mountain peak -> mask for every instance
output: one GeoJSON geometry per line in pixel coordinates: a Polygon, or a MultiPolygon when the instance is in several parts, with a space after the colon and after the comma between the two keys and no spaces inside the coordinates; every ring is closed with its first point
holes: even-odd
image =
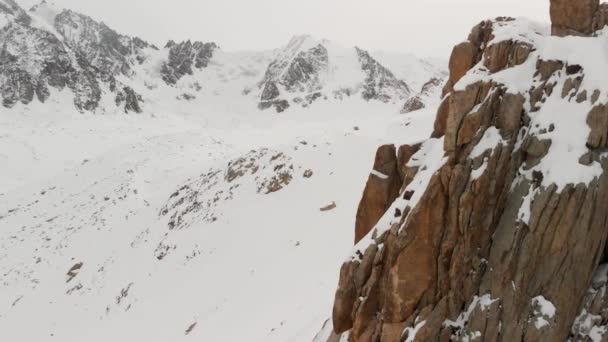
{"type": "MultiPolygon", "coordinates": [[[[190,91],[200,92],[205,81],[195,74],[210,76],[206,70],[215,58],[221,66],[217,43],[192,40],[169,41],[162,50],[138,38],[121,34],[103,23],[88,16],[59,6],[51,0],[44,0],[33,6],[26,12],[12,0],[0,0],[0,27],[11,24],[11,30],[0,31],[0,41],[6,41],[5,56],[10,56],[4,67],[0,67],[0,81],[10,85],[2,96],[4,107],[11,107],[18,103],[28,104],[36,99],[44,103],[51,95],[53,89],[62,90],[67,86],[75,96],[75,105],[81,111],[95,111],[103,104],[115,102],[122,105],[127,98],[137,102],[145,97],[139,95],[158,86],[157,81],[178,91],[185,87],[190,91]],[[146,79],[146,84],[139,84],[142,77],[146,79]],[[110,96],[114,101],[102,100],[110,96]]],[[[410,94],[410,89],[404,80],[409,77],[396,76],[391,67],[375,59],[373,55],[359,48],[341,46],[327,39],[320,39],[309,34],[300,34],[292,37],[285,46],[274,51],[273,61],[266,65],[259,64],[259,57],[239,67],[248,76],[261,74],[265,68],[264,77],[245,85],[239,84],[239,93],[247,95],[252,92],[257,82],[259,92],[252,94],[259,98],[258,108],[274,107],[281,111],[294,104],[305,108],[319,99],[343,100],[354,95],[367,101],[372,100],[402,104],[410,94]],[[252,72],[252,64],[261,69],[252,72]]],[[[236,70],[215,70],[215,77],[225,79],[236,74],[236,70]]],[[[194,94],[178,93],[175,98],[196,98],[194,94]]],[[[124,108],[140,108],[140,103],[133,103],[124,108]]],[[[261,58],[266,62],[272,57],[268,54],[261,58]]],[[[238,59],[227,61],[227,66],[238,59]]]]}
{"type": "Polygon", "coordinates": [[[284,50],[304,50],[312,48],[319,45],[329,45],[333,42],[327,39],[319,39],[309,34],[301,34],[297,35],[294,35],[289,41],[284,50]]]}
{"type": "Polygon", "coordinates": [[[292,38],[284,49],[278,51],[273,62],[269,66],[266,72],[264,80],[259,84],[261,90],[259,108],[264,109],[274,107],[279,113],[294,104],[305,107],[320,99],[336,99],[341,100],[356,95],[367,101],[374,100],[385,102],[403,101],[412,92],[405,81],[398,79],[391,71],[376,60],[366,51],[357,47],[346,48],[325,39],[321,40],[315,39],[309,35],[297,35],[292,38]]]}

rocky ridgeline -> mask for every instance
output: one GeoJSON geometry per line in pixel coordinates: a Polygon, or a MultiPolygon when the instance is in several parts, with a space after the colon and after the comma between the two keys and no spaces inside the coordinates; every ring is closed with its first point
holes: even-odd
{"type": "MultiPolygon", "coordinates": [[[[162,50],[140,39],[120,34],[103,23],[71,10],[61,9],[44,0],[26,12],[12,0],[0,0],[0,98],[4,107],[11,108],[20,103],[26,105],[35,100],[44,103],[54,94],[66,89],[74,98],[74,105],[81,112],[89,111],[103,113],[118,108],[126,112],[143,112],[146,98],[159,97],[163,100],[194,100],[196,96],[187,92],[174,96],[166,96],[188,86],[196,91],[216,85],[217,79],[222,83],[228,82],[226,75],[234,74],[234,66],[225,52],[217,59],[219,47],[214,43],[187,40],[179,43],[170,40],[162,50]],[[215,61],[214,72],[196,75],[215,61]],[[156,90],[159,86],[166,91],[156,90]]],[[[314,41],[310,36],[298,36],[293,38],[285,48],[277,50],[271,62],[252,72],[265,71],[262,79],[243,86],[241,81],[237,87],[243,87],[242,93],[234,96],[254,96],[260,109],[274,108],[279,113],[292,106],[307,107],[320,99],[342,100],[354,96],[369,101],[379,101],[387,103],[403,103],[411,96],[410,87],[366,51],[358,48],[342,48],[326,40],[314,41]]],[[[421,93],[414,105],[408,105],[412,110],[421,109],[430,93],[421,93]]],[[[429,76],[441,74],[438,67],[429,66],[429,76]]],[[[411,59],[413,64],[424,64],[423,60],[411,59]]]]}
{"type": "Polygon", "coordinates": [[[141,97],[131,88],[118,81],[117,76],[122,75],[129,76],[133,65],[144,61],[144,50],[155,48],[140,39],[122,36],[105,25],[97,22],[86,16],[67,10],[53,13],[53,9],[44,1],[27,12],[19,7],[13,0],[3,0],[0,4],[0,14],[4,16],[6,24],[0,30],[0,39],[3,43],[0,49],[0,82],[3,107],[10,107],[18,103],[28,104],[36,99],[44,103],[51,95],[51,89],[60,90],[67,88],[73,92],[75,106],[82,111],[91,111],[98,107],[106,87],[113,94],[117,106],[123,107],[127,111],[140,111],[141,97]],[[47,22],[37,14],[42,11],[53,14],[53,22],[47,22]]]}
{"type": "MultiPolygon", "coordinates": [[[[156,47],[136,37],[129,37],[118,33],[103,23],[98,22],[87,16],[67,9],[59,9],[44,0],[26,12],[12,0],[0,0],[0,22],[4,24],[0,29],[0,72],[0,92],[3,106],[9,108],[19,103],[28,104],[35,100],[45,103],[54,91],[68,89],[74,94],[74,104],[79,111],[94,111],[100,108],[105,97],[126,112],[143,112],[143,98],[134,88],[145,86],[134,81],[139,66],[147,62],[149,57],[158,51],[156,47]],[[125,84],[122,80],[132,80],[125,84]]],[[[213,43],[191,42],[176,43],[171,41],[167,44],[168,56],[162,65],[159,77],[168,85],[174,85],[185,75],[193,75],[193,68],[200,69],[207,67],[217,46],[213,43]]]]}
{"type": "Polygon", "coordinates": [[[444,89],[445,97],[437,112],[434,132],[428,140],[407,147],[381,146],[356,216],[356,248],[342,267],[333,310],[333,331],[325,340],[372,341],[608,341],[608,308],[606,296],[606,239],[608,235],[608,105],[608,89],[602,79],[608,60],[603,48],[606,34],[596,30],[604,28],[605,6],[590,0],[551,0],[552,31],[523,20],[500,18],[478,24],[465,41],[454,48],[450,61],[450,77],[444,89]]]}
{"type": "Polygon", "coordinates": [[[412,91],[404,81],[399,79],[389,70],[377,61],[366,51],[358,48],[348,49],[337,47],[327,41],[313,42],[309,36],[298,36],[291,40],[286,48],[278,54],[274,61],[270,64],[259,86],[261,90],[259,108],[264,109],[273,108],[278,112],[282,112],[294,104],[305,107],[320,99],[341,99],[352,96],[359,96],[367,101],[374,100],[386,102],[397,101],[404,101],[412,91]],[[339,54],[341,58],[351,58],[356,61],[356,70],[348,70],[349,74],[361,75],[360,80],[354,83],[340,79],[335,70],[342,66],[332,59],[334,54],[339,54]],[[339,81],[335,84],[329,84],[333,81],[339,81]]]}

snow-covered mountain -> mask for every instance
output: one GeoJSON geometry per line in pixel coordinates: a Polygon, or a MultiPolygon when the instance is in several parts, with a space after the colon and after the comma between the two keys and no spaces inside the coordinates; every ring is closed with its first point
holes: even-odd
{"type": "MultiPolygon", "coordinates": [[[[216,91],[214,82],[232,84],[236,96],[254,98],[259,109],[274,107],[279,113],[295,103],[305,107],[317,100],[337,100],[352,96],[370,100],[402,104],[413,93],[408,83],[418,83],[420,75],[398,77],[369,53],[359,48],[344,48],[326,40],[316,40],[308,36],[295,36],[286,47],[272,51],[246,54],[254,63],[239,64],[245,54],[223,52],[216,43],[195,41],[169,42],[161,49],[139,38],[126,36],[87,16],[65,9],[59,8],[46,0],[27,11],[18,6],[13,0],[2,0],[0,10],[2,16],[0,38],[3,43],[0,55],[0,81],[3,107],[11,108],[18,103],[28,104],[34,101],[45,102],[65,89],[69,92],[77,109],[81,111],[112,112],[118,107],[121,111],[141,113],[148,103],[160,102],[171,103],[176,97],[191,101],[203,87],[216,91]],[[216,76],[204,71],[211,66],[216,66],[216,76]],[[235,69],[241,69],[238,75],[233,74],[235,69]],[[174,89],[184,90],[176,95],[174,89]]],[[[423,81],[442,75],[441,65],[408,56],[399,65],[415,70],[425,70],[423,81]]]]}
{"type": "Polygon", "coordinates": [[[92,111],[99,108],[101,102],[111,102],[127,111],[141,112],[140,105],[141,97],[130,87],[121,81],[121,77],[132,77],[134,65],[143,63],[148,53],[156,48],[140,39],[121,35],[105,25],[85,16],[69,10],[58,10],[44,1],[29,11],[22,10],[13,0],[3,0],[0,4],[0,14],[3,18],[0,30],[0,41],[2,45],[0,53],[0,82],[3,106],[9,108],[18,103],[28,104],[34,101],[45,102],[56,93],[68,89],[72,96],[74,105],[81,111],[92,111]]]}
{"type": "Polygon", "coordinates": [[[423,100],[427,107],[404,115],[398,112],[430,79],[446,77],[441,63],[402,54],[378,53],[305,36],[293,38],[285,47],[270,51],[229,52],[212,42],[172,41],[157,47],[138,38],[126,36],[87,16],[43,2],[27,11],[12,0],[0,0],[0,267],[0,340],[17,341],[174,341],[194,339],[205,341],[311,341],[329,314],[336,280],[335,272],[350,249],[358,200],[378,143],[418,143],[432,131],[435,105],[440,101],[441,86],[433,86],[423,100]],[[263,96],[274,86],[278,95],[269,99],[263,96]]]}
{"type": "Polygon", "coordinates": [[[368,52],[356,47],[352,48],[345,48],[326,40],[317,41],[309,36],[297,36],[292,39],[286,47],[278,52],[269,66],[259,86],[261,90],[259,108],[264,109],[273,107],[280,112],[295,104],[305,107],[320,99],[326,100],[330,98],[340,100],[346,97],[357,96],[369,101],[373,100],[387,102],[403,102],[411,93],[411,89],[403,79],[399,79],[389,70],[372,57],[368,52]]]}

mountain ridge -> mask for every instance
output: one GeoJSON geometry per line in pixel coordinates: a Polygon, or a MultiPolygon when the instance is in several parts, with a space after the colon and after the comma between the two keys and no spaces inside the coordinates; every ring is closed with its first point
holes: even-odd
{"type": "MultiPolygon", "coordinates": [[[[103,23],[68,9],[62,9],[45,0],[26,11],[11,0],[7,0],[9,5],[4,6],[2,32],[4,64],[1,78],[3,106],[9,108],[19,102],[26,105],[34,100],[45,102],[54,90],[61,90],[67,87],[74,95],[74,104],[79,111],[113,111],[112,102],[124,112],[142,112],[146,106],[146,98],[155,97],[162,101],[173,101],[163,92],[154,93],[152,87],[139,81],[141,68],[147,69],[147,79],[160,78],[166,86],[173,87],[184,77],[189,78],[215,61],[214,54],[221,49],[216,43],[186,40],[178,43],[170,41],[161,49],[139,38],[122,35],[103,23]],[[38,65],[29,59],[36,53],[40,56],[38,65]]],[[[307,35],[296,36],[284,47],[267,53],[274,56],[265,69],[265,76],[240,90],[247,97],[257,82],[260,109],[275,108],[278,112],[287,108],[286,104],[307,106],[317,99],[337,99],[355,94],[367,101],[404,102],[412,93],[407,80],[399,79],[367,52],[358,48],[345,49],[327,40],[317,40],[307,35]],[[306,54],[306,44],[315,44],[320,55],[306,54]],[[278,92],[283,92],[286,98],[279,98],[278,92]],[[298,64],[293,64],[299,53],[298,64]]],[[[444,74],[439,66],[430,69],[427,65],[429,79],[444,74]]],[[[404,63],[412,64],[411,69],[428,62],[409,57],[404,63]]],[[[177,95],[187,99],[196,95],[183,93],[177,95]]],[[[195,85],[188,92],[196,92],[199,87],[195,85]]],[[[414,83],[424,82],[416,79],[414,83]]]]}

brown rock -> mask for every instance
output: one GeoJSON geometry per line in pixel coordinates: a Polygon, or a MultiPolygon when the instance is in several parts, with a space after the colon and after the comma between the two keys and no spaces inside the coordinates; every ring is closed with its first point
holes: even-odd
{"type": "Polygon", "coordinates": [[[412,112],[425,108],[425,105],[420,96],[417,95],[407,100],[403,107],[401,111],[402,114],[406,114],[412,112]]]}
{"type": "Polygon", "coordinates": [[[537,73],[540,77],[542,81],[546,81],[557,71],[563,69],[563,63],[559,61],[549,60],[550,61],[540,60],[537,63],[537,73]]]}
{"type": "Polygon", "coordinates": [[[471,69],[477,62],[479,51],[478,47],[469,41],[467,41],[459,44],[454,47],[449,61],[449,68],[450,76],[443,92],[444,96],[453,89],[454,85],[465,75],[467,71],[471,69]]]}
{"type": "Polygon", "coordinates": [[[574,35],[587,36],[593,33],[596,14],[599,8],[599,0],[550,0],[550,13],[552,25],[552,34],[556,36],[563,36],[574,35]]]}
{"type": "Polygon", "coordinates": [[[591,129],[591,131],[587,140],[587,146],[593,149],[608,147],[608,107],[603,105],[599,105],[592,108],[588,115],[587,119],[587,123],[591,129]]]}
{"type": "MultiPolygon", "coordinates": [[[[465,117],[474,107],[485,100],[492,85],[490,84],[479,82],[468,86],[465,90],[452,93],[449,99],[450,99],[449,110],[447,115],[444,145],[447,152],[454,152],[459,145],[459,135],[461,132],[462,124],[465,117]]],[[[471,137],[460,138],[460,142],[461,142],[471,137]]],[[[463,135],[469,134],[469,131],[463,131],[463,135]]]]}
{"type": "Polygon", "coordinates": [[[338,287],[336,292],[332,316],[334,332],[340,334],[345,332],[352,328],[353,324],[352,315],[357,293],[354,281],[354,275],[356,270],[357,264],[353,262],[349,262],[344,264],[341,269],[338,287]]]}
{"type": "MultiPolygon", "coordinates": [[[[565,66],[561,61],[537,63],[535,86],[525,94],[506,93],[507,87],[491,82],[471,84],[464,90],[450,92],[437,114],[435,136],[444,136],[444,152],[447,157],[423,186],[403,193],[404,203],[399,210],[400,221],[373,233],[373,242],[342,267],[334,308],[334,321],[340,323],[337,334],[351,329],[350,342],[400,341],[412,337],[417,323],[426,322],[417,331],[415,341],[477,340],[482,341],[587,341],[592,328],[601,339],[608,340],[603,327],[608,320],[608,266],[597,267],[608,260],[606,244],[608,233],[608,160],[603,156],[608,144],[608,106],[597,105],[588,113],[589,137],[575,137],[590,148],[581,156],[567,162],[598,163],[605,172],[587,183],[558,185],[550,183],[549,171],[533,169],[530,173],[525,170],[542,161],[556,141],[548,140],[556,127],[550,124],[545,128],[534,126],[529,112],[541,108],[549,96],[553,102],[587,98],[587,92],[579,91],[583,69],[566,65],[566,72],[554,73],[565,66]],[[488,147],[480,154],[472,154],[487,131],[493,127],[500,130],[502,142],[488,147]],[[539,297],[555,306],[555,316],[540,312],[539,297]],[[564,100],[553,86],[566,82],[564,100]],[[529,93],[531,106],[523,104],[529,93]]],[[[507,62],[496,62],[496,69],[511,67],[514,49],[498,49],[500,57],[509,50],[507,62]]],[[[484,33],[492,30],[485,27],[473,31],[469,42],[486,41],[484,33]]],[[[411,147],[404,147],[397,159],[407,159],[411,147]]],[[[396,167],[400,177],[408,179],[408,168],[396,167]]],[[[571,101],[570,115],[576,115],[576,101],[571,101]]],[[[590,98],[598,102],[600,93],[594,91],[590,98]]],[[[587,104],[580,104],[580,111],[588,110],[587,104]]]]}
{"type": "Polygon", "coordinates": [[[510,40],[504,41],[494,44],[490,45],[486,50],[484,54],[484,66],[492,73],[497,72],[506,68],[509,62],[509,56],[514,43],[510,40]]]}
{"type": "Polygon", "coordinates": [[[329,211],[330,211],[336,208],[337,206],[335,202],[332,202],[332,203],[328,205],[321,208],[320,207],[320,211],[324,212],[329,211]]]}
{"type": "Polygon", "coordinates": [[[379,148],[376,154],[373,171],[370,175],[357,211],[355,231],[355,244],[368,234],[384,214],[398,196],[402,183],[397,164],[397,153],[394,145],[384,145],[379,148]]]}
{"type": "Polygon", "coordinates": [[[594,31],[600,30],[604,28],[608,23],[608,3],[601,3],[595,15],[594,22],[594,31]]]}
{"type": "Polygon", "coordinates": [[[497,112],[497,120],[496,125],[503,133],[510,134],[516,134],[520,126],[522,114],[523,115],[525,98],[520,94],[514,94],[506,93],[504,95],[497,112]]]}
{"type": "Polygon", "coordinates": [[[446,128],[447,124],[447,119],[450,109],[449,107],[450,103],[450,95],[448,95],[442,102],[439,107],[437,113],[434,123],[434,129],[432,135],[433,138],[439,138],[445,135],[446,128]]]}
{"type": "Polygon", "coordinates": [[[406,187],[412,181],[413,175],[409,171],[407,167],[407,163],[409,162],[411,158],[420,148],[421,144],[414,145],[403,145],[399,147],[397,154],[397,164],[399,175],[403,183],[402,188],[406,187]]]}

